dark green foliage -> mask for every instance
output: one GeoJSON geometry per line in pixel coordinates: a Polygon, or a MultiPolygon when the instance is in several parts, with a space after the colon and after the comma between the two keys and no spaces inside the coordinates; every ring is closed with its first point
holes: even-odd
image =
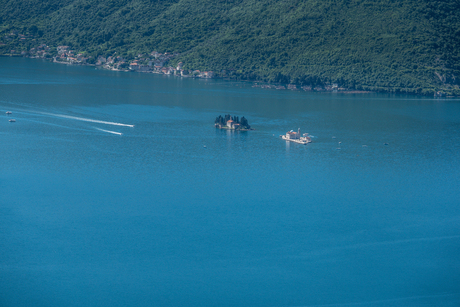
{"type": "Polygon", "coordinates": [[[228,115],[225,115],[225,118],[220,115],[216,118],[215,123],[217,125],[225,126],[227,121],[228,121],[228,115]]]}
{"type": "Polygon", "coordinates": [[[248,129],[250,129],[251,128],[249,124],[248,123],[247,119],[245,119],[244,115],[241,119],[240,125],[245,128],[248,129]]]}
{"type": "Polygon", "coordinates": [[[268,0],[105,0],[101,1],[89,0],[0,0],[0,38],[13,30],[33,36],[35,40],[3,39],[0,53],[7,53],[12,49],[25,50],[40,42],[55,46],[69,45],[78,51],[85,51],[93,56],[119,54],[127,58],[152,51],[181,53],[172,64],[183,61],[186,69],[212,70],[226,77],[242,79],[316,86],[337,82],[342,87],[370,90],[427,94],[442,90],[448,93],[459,93],[460,61],[460,2],[443,0],[286,0],[282,1],[268,0]]]}
{"type": "Polygon", "coordinates": [[[251,128],[244,116],[243,116],[240,120],[238,116],[225,115],[223,118],[220,114],[217,118],[216,116],[215,124],[218,125],[225,126],[227,125],[227,121],[231,120],[238,124],[240,124],[237,129],[249,129],[251,128]]]}

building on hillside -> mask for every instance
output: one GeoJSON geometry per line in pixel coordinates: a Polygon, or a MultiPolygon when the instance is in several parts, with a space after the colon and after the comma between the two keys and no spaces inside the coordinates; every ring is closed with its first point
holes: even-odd
{"type": "Polygon", "coordinates": [[[138,70],[143,72],[147,72],[151,70],[151,69],[152,68],[147,65],[139,65],[139,69],[138,70]]]}
{"type": "Polygon", "coordinates": [[[213,78],[214,74],[214,72],[212,71],[204,71],[206,72],[202,72],[201,77],[206,78],[213,78]]]}
{"type": "Polygon", "coordinates": [[[174,70],[174,68],[172,67],[165,67],[161,68],[161,72],[164,74],[168,74],[167,75],[171,74],[174,70]]]}
{"type": "Polygon", "coordinates": [[[134,62],[130,64],[130,69],[133,70],[139,70],[139,64],[135,62],[134,62]]]}
{"type": "Polygon", "coordinates": [[[66,52],[69,48],[69,46],[58,46],[57,48],[58,54],[61,54],[66,52]]]}

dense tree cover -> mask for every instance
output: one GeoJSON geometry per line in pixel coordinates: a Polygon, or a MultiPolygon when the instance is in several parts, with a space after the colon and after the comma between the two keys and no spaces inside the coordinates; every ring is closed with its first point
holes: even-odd
{"type": "Polygon", "coordinates": [[[216,116],[215,122],[216,126],[226,126],[228,121],[231,120],[237,124],[239,124],[239,127],[238,125],[237,130],[240,129],[251,129],[251,127],[248,122],[248,120],[243,116],[241,119],[237,116],[233,116],[233,117],[229,114],[222,117],[220,114],[217,118],[216,116]]]}
{"type": "Polygon", "coordinates": [[[36,41],[21,42],[3,39],[0,52],[6,54],[12,49],[28,48],[35,43],[42,42],[53,46],[67,45],[95,56],[116,54],[127,56],[154,51],[181,52],[174,62],[184,61],[184,68],[217,71],[225,70],[236,78],[307,85],[316,85],[334,82],[344,87],[369,90],[400,91],[428,94],[441,90],[447,93],[459,94],[460,61],[460,2],[443,0],[262,0],[49,0],[0,0],[0,33],[2,37],[14,29],[33,36],[36,41]]]}

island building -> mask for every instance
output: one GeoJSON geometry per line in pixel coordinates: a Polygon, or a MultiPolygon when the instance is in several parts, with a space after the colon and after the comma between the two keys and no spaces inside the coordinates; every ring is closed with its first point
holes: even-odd
{"type": "Polygon", "coordinates": [[[253,130],[249,124],[248,123],[247,119],[243,116],[241,119],[237,116],[226,115],[222,117],[221,115],[217,116],[215,122],[215,127],[221,129],[240,130],[245,131],[249,130],[253,130]]]}
{"type": "Polygon", "coordinates": [[[241,125],[240,124],[230,119],[230,120],[227,121],[227,127],[230,129],[239,129],[237,128],[241,125]]]}
{"type": "Polygon", "coordinates": [[[297,132],[292,131],[294,130],[289,131],[284,135],[280,135],[281,138],[287,141],[295,142],[300,144],[304,144],[304,145],[310,142],[311,142],[311,138],[309,137],[308,133],[304,133],[302,137],[301,134],[300,129],[299,127],[297,132]]]}
{"type": "Polygon", "coordinates": [[[286,133],[286,138],[289,139],[300,139],[300,129],[299,127],[298,132],[295,132],[292,130],[286,133]]]}

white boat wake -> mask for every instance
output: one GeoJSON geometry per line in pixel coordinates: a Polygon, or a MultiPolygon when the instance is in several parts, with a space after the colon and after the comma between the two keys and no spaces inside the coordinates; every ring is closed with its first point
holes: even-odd
{"type": "Polygon", "coordinates": [[[40,114],[47,115],[64,118],[71,119],[88,122],[104,124],[119,126],[132,127],[134,127],[134,125],[120,123],[97,120],[86,118],[72,116],[59,114],[50,113],[42,112],[34,112],[40,114]]]}
{"type": "Polygon", "coordinates": [[[96,129],[100,131],[101,131],[113,134],[119,135],[123,135],[122,133],[108,130],[98,128],[94,127],[96,129]]]}

